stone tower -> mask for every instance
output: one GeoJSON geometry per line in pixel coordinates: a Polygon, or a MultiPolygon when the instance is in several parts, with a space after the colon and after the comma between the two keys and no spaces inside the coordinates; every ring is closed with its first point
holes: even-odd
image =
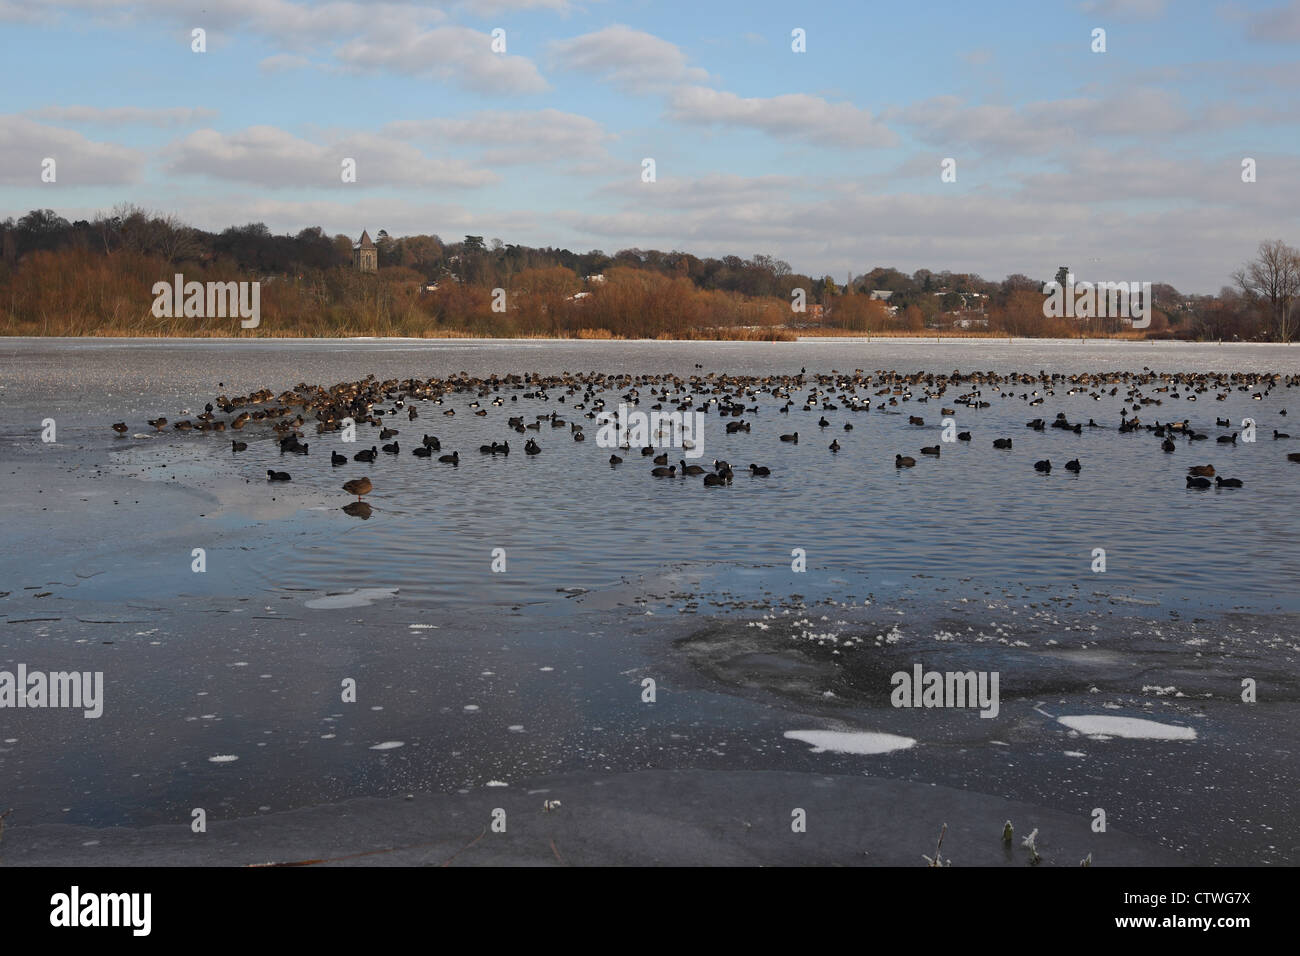
{"type": "Polygon", "coordinates": [[[354,248],[354,261],[359,271],[363,273],[373,273],[377,271],[377,248],[364,229],[359,242],[354,248]]]}

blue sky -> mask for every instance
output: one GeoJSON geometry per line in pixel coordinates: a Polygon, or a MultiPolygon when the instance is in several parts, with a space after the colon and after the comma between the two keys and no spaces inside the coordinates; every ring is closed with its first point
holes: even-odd
{"type": "Polygon", "coordinates": [[[1063,262],[1087,279],[1171,282],[1187,292],[1215,292],[1266,237],[1300,241],[1300,2],[1221,3],[1169,0],[973,3],[584,2],[553,0],[370,3],[297,0],[0,1],[0,45],[7,71],[0,99],[0,217],[46,206],[78,219],[127,201],[210,229],[262,220],[278,233],[321,224],[329,233],[430,232],[452,241],[466,234],[578,249],[677,248],[703,255],[773,254],[801,271],[839,276],[880,265],[1050,277],[1063,262]],[[956,159],[957,182],[940,182],[940,160],[956,159]],[[357,182],[339,180],[344,157],[357,160],[357,182]],[[206,30],[207,52],[190,50],[194,27],[206,30]],[[1256,159],[1257,181],[1242,183],[1244,157],[1256,159]],[[45,157],[56,159],[56,182],[40,181],[45,157]],[[1091,51],[1093,28],[1106,30],[1106,52],[1091,51]],[[640,181],[645,157],[656,160],[656,182],[640,181]],[[806,53],[790,49],[795,27],[806,31],[806,53]],[[495,28],[505,30],[505,54],[490,49],[495,28]]]}

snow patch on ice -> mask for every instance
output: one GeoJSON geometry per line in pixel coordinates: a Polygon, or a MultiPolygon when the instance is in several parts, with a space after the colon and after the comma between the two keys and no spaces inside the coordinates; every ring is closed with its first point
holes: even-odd
{"type": "Polygon", "coordinates": [[[398,588],[377,588],[361,588],[345,593],[331,594],[305,602],[306,607],[316,609],[328,609],[362,607],[368,606],[378,600],[395,597],[398,593],[398,588]]]}
{"type": "Polygon", "coordinates": [[[866,755],[887,753],[912,747],[916,743],[915,739],[890,734],[875,732],[848,732],[817,730],[797,730],[785,732],[784,737],[810,744],[816,753],[831,752],[866,755]]]}
{"type": "Polygon", "coordinates": [[[1073,730],[1086,735],[1096,735],[1134,739],[1171,740],[1193,740],[1198,736],[1193,728],[1166,724],[1139,718],[1097,715],[1059,716],[1059,722],[1073,730]]]}

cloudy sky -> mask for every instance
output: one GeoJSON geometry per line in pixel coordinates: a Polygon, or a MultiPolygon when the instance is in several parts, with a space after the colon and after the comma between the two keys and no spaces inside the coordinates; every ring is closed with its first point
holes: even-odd
{"type": "Polygon", "coordinates": [[[874,3],[749,0],[458,0],[415,2],[280,0],[0,0],[0,218],[46,206],[77,219],[128,201],[211,229],[260,220],[279,233],[319,224],[329,232],[435,233],[450,241],[467,234],[576,249],[676,248],[702,255],[774,255],[804,272],[842,276],[878,265],[1049,278],[1062,263],[1089,279],[1170,282],[1187,292],[1215,292],[1264,238],[1300,239],[1300,0],[1113,0],[874,3]],[[56,182],[40,180],[44,158],[56,159],[56,182]],[[956,182],[940,181],[945,158],[955,159],[956,182]],[[355,159],[356,182],[342,182],[342,162],[355,159]],[[1246,157],[1255,160],[1256,182],[1241,181],[1246,157]],[[193,29],[206,32],[206,52],[193,52],[193,29]],[[641,181],[646,158],[655,160],[655,182],[641,181]],[[1092,52],[1096,28],[1105,29],[1105,52],[1092,52]],[[794,30],[804,31],[806,52],[792,50],[794,30]],[[492,50],[495,30],[504,30],[505,52],[492,50]]]}

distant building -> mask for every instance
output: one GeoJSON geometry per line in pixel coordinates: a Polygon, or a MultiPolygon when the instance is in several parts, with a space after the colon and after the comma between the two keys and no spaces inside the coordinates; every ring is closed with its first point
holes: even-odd
{"type": "Polygon", "coordinates": [[[358,243],[354,248],[354,262],[361,273],[377,273],[377,248],[364,229],[358,243]]]}
{"type": "Polygon", "coordinates": [[[888,301],[894,293],[892,290],[872,290],[869,295],[869,300],[888,301]]]}

